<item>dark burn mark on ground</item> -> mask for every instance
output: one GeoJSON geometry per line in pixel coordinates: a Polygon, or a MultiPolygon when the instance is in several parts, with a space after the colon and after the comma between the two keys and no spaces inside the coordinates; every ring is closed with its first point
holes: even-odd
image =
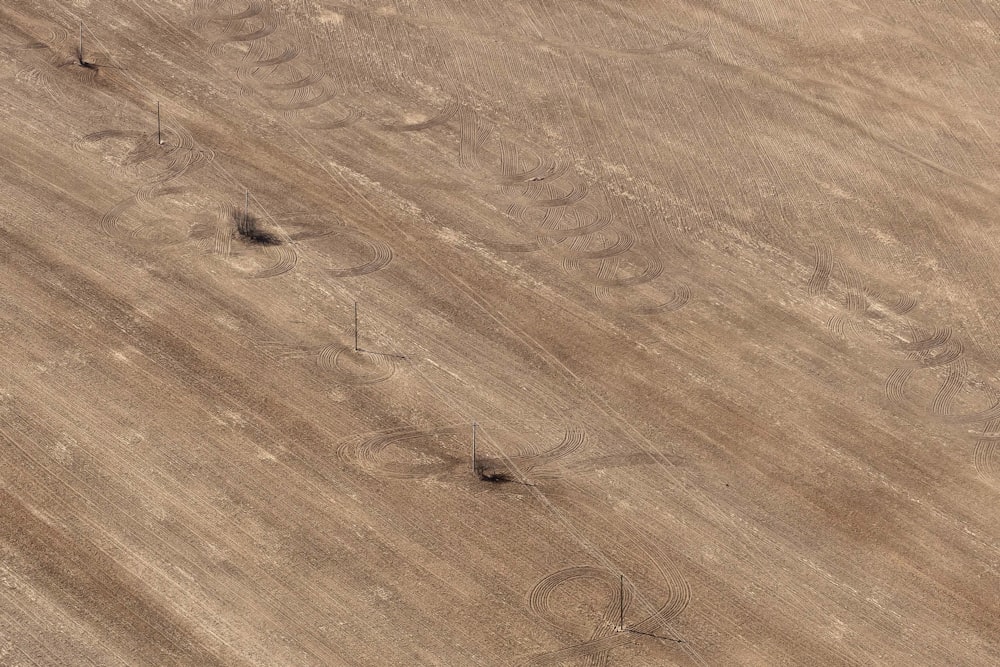
{"type": "Polygon", "coordinates": [[[486,460],[477,464],[475,470],[476,475],[480,481],[496,484],[505,484],[514,481],[513,477],[505,470],[500,469],[496,461],[486,460]]]}
{"type": "Polygon", "coordinates": [[[243,212],[236,212],[231,215],[234,224],[237,237],[248,243],[265,246],[275,246],[283,244],[281,238],[275,234],[265,229],[259,220],[253,215],[243,212]]]}

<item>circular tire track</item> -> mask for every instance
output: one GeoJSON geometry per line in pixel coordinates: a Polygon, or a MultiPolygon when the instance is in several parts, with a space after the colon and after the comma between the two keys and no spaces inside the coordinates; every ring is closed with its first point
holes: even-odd
{"type": "Polygon", "coordinates": [[[649,617],[632,627],[650,633],[655,633],[657,627],[662,627],[682,613],[691,601],[692,594],[690,586],[680,569],[675,567],[665,567],[665,561],[655,555],[656,548],[647,542],[643,536],[643,529],[625,517],[616,517],[614,522],[595,512],[592,506],[570,501],[573,506],[587,518],[587,527],[597,530],[621,551],[643,556],[658,574],[666,591],[666,600],[649,617]]]}
{"type": "Polygon", "coordinates": [[[564,499],[573,506],[577,517],[591,535],[608,545],[617,558],[637,559],[648,563],[659,577],[652,583],[647,576],[637,574],[626,578],[629,604],[626,611],[624,632],[614,632],[614,622],[608,623],[607,618],[616,619],[618,574],[624,572],[609,561],[605,567],[568,568],[546,576],[529,593],[528,606],[541,618],[555,627],[571,632],[576,630],[556,614],[550,601],[554,591],[567,582],[585,578],[608,582],[610,578],[611,592],[609,609],[589,640],[563,649],[532,656],[525,663],[533,665],[557,665],[569,660],[588,659],[589,663],[605,664],[611,650],[639,641],[647,641],[643,635],[670,641],[682,641],[661,635],[674,632],[668,625],[688,607],[692,596],[691,588],[679,568],[669,567],[656,553],[657,549],[643,537],[643,530],[625,517],[617,516],[612,520],[597,512],[592,505],[564,499]],[[649,603],[638,591],[646,591],[651,582],[656,590],[665,590],[665,599],[658,593],[650,593],[664,602],[658,606],[649,603]],[[636,611],[627,612],[638,606],[646,617],[636,620],[636,611]]]}
{"type": "Polygon", "coordinates": [[[468,464],[464,456],[459,454],[457,445],[454,452],[440,446],[440,439],[453,439],[459,432],[458,427],[444,427],[430,430],[407,428],[398,429],[344,444],[338,447],[338,456],[347,463],[358,466],[374,475],[403,480],[414,480],[453,474],[468,464]],[[389,459],[386,451],[391,447],[417,449],[419,455],[427,456],[423,461],[412,463],[389,459]],[[415,446],[422,441],[435,442],[435,446],[419,449],[415,446]]]}
{"type": "MultiPolygon", "coordinates": [[[[576,566],[563,569],[546,576],[537,583],[529,593],[527,604],[532,612],[553,627],[574,634],[579,633],[579,626],[562,617],[557,606],[551,600],[554,593],[567,583],[583,579],[597,582],[600,586],[608,589],[609,606],[616,612],[619,607],[618,600],[619,578],[605,568],[592,566],[576,566]]],[[[624,588],[624,605],[627,610],[632,603],[633,591],[630,585],[624,588]]]]}
{"type": "Polygon", "coordinates": [[[372,385],[386,381],[393,377],[397,371],[397,361],[394,356],[364,351],[356,351],[350,347],[333,344],[323,347],[317,357],[317,363],[319,367],[335,374],[341,383],[356,386],[372,385]]]}

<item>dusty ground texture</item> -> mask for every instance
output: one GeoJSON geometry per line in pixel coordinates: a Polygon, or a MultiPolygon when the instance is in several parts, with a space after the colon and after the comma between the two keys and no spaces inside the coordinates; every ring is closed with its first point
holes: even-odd
{"type": "Polygon", "coordinates": [[[857,2],[541,2],[258,0],[2,0],[0,14],[0,663],[7,665],[446,665],[995,664],[999,663],[1000,305],[997,275],[999,12],[981,0],[857,2]],[[510,482],[479,481],[469,464],[472,421],[482,462],[510,482]],[[354,302],[359,304],[359,352],[354,345],[354,302]]]}

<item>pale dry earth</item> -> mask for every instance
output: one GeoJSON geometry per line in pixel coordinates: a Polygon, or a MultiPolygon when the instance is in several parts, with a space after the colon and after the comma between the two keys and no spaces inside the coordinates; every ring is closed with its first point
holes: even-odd
{"type": "Polygon", "coordinates": [[[7,665],[992,665],[1000,663],[1000,374],[997,218],[1000,9],[988,0],[781,2],[734,0],[673,2],[209,0],[2,0],[0,15],[0,663],[7,665]],[[247,192],[266,244],[249,243],[233,231],[247,192]],[[511,482],[478,481],[469,463],[472,421],[480,455],[511,482]],[[353,303],[359,302],[359,348],[355,352],[353,303]]]}

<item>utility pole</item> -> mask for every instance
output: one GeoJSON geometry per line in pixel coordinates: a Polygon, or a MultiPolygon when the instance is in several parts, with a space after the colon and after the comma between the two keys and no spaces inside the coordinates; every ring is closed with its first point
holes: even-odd
{"type": "Polygon", "coordinates": [[[620,618],[619,627],[620,631],[625,631],[624,620],[624,576],[622,573],[620,576],[620,593],[619,598],[620,606],[620,618]]]}
{"type": "Polygon", "coordinates": [[[472,427],[472,467],[474,474],[478,474],[477,461],[477,424],[474,420],[472,427]]]}
{"type": "Polygon", "coordinates": [[[249,191],[250,190],[246,189],[245,194],[245,199],[244,218],[245,224],[249,224],[249,191]]]}
{"type": "Polygon", "coordinates": [[[84,53],[84,38],[83,31],[84,29],[83,22],[80,23],[79,48],[79,62],[81,66],[85,64],[84,53]]]}
{"type": "Polygon", "coordinates": [[[354,303],[354,348],[355,352],[359,351],[359,339],[358,316],[358,306],[356,300],[354,303]]]}
{"type": "Polygon", "coordinates": [[[157,102],[157,131],[158,145],[162,145],[161,124],[160,108],[160,104],[161,103],[157,102]]]}

